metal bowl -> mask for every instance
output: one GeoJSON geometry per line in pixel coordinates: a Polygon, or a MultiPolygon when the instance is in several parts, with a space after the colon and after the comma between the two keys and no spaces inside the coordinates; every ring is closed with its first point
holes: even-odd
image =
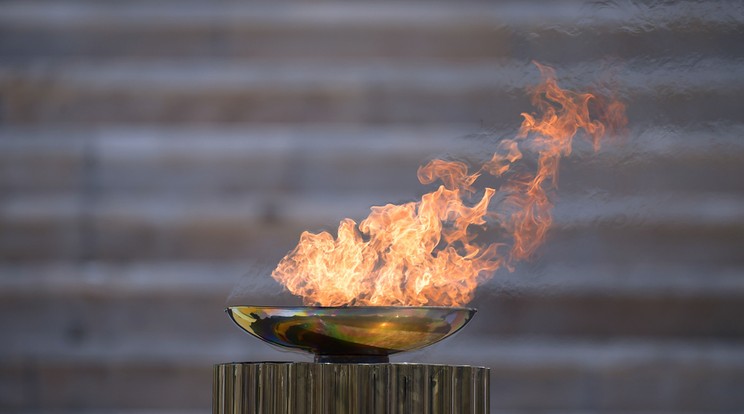
{"type": "Polygon", "coordinates": [[[236,306],[225,309],[235,323],[247,332],[266,342],[283,347],[314,353],[316,362],[388,362],[388,355],[422,348],[437,342],[457,332],[472,318],[477,310],[469,308],[431,307],[291,307],[236,306]]]}

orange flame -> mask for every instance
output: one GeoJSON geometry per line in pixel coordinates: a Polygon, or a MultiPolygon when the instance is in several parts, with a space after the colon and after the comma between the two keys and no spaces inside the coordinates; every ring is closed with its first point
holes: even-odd
{"type": "Polygon", "coordinates": [[[298,246],[282,259],[271,275],[292,293],[301,296],[306,304],[328,306],[358,305],[459,306],[472,300],[477,285],[503,266],[511,269],[511,262],[529,258],[543,241],[552,221],[549,192],[556,188],[560,157],[570,155],[573,137],[582,128],[598,151],[602,136],[611,130],[625,125],[624,105],[616,101],[608,101],[588,93],[580,94],[559,88],[552,69],[536,63],[545,81],[532,90],[532,103],[540,112],[540,116],[523,113],[524,120],[516,137],[499,142],[496,153],[476,172],[470,174],[466,163],[434,160],[419,168],[418,177],[421,184],[442,183],[437,190],[422,196],[420,201],[397,205],[373,206],[370,215],[358,224],[349,218],[341,221],[336,238],[327,232],[318,233],[302,232],[298,246]],[[492,227],[494,222],[509,235],[510,243],[478,242],[478,230],[492,227]],[[477,201],[470,200],[481,191],[474,186],[483,173],[506,180],[498,189],[485,187],[477,201]],[[515,168],[526,153],[537,157],[537,171],[528,174],[515,168]],[[492,211],[491,200],[499,194],[498,211],[492,211]],[[600,114],[594,120],[589,112],[600,114]]]}

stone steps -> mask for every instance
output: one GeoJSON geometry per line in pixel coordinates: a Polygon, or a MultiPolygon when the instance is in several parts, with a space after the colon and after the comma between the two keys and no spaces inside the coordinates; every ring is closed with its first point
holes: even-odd
{"type": "MultiPolygon", "coordinates": [[[[437,155],[482,159],[496,140],[483,131],[467,136],[467,126],[444,125],[426,127],[394,126],[368,128],[337,125],[318,125],[300,130],[276,126],[245,126],[233,128],[69,128],[49,129],[5,128],[0,131],[0,183],[4,196],[0,203],[0,221],[4,230],[0,238],[3,259],[27,261],[42,260],[236,259],[266,256],[277,259],[293,246],[302,230],[333,229],[342,217],[363,218],[371,205],[413,200],[425,190],[414,177],[417,166],[437,155]]],[[[605,146],[597,155],[579,143],[573,156],[563,163],[555,213],[556,222],[547,246],[540,251],[545,261],[674,261],[740,263],[742,212],[741,124],[733,124],[714,133],[661,126],[605,146]]]]}
{"type": "MultiPolygon", "coordinates": [[[[131,198],[100,199],[82,209],[79,199],[31,198],[11,200],[0,206],[0,221],[3,227],[2,258],[13,261],[60,260],[120,260],[196,258],[219,260],[269,256],[276,259],[292,248],[302,231],[326,229],[334,231],[339,221],[345,217],[361,219],[367,214],[370,199],[361,197],[307,198],[286,197],[273,199],[251,198],[225,199],[218,201],[203,201],[176,199],[146,200],[131,198]]],[[[589,198],[556,206],[554,225],[550,232],[547,245],[539,251],[544,260],[663,261],[741,263],[742,223],[743,199],[709,196],[691,200],[677,197],[641,198],[635,200],[611,199],[597,202],[589,198]]]]}
{"type": "MultiPolygon", "coordinates": [[[[104,127],[99,129],[88,127],[51,126],[47,129],[0,127],[0,188],[7,197],[51,195],[103,198],[134,196],[149,199],[239,197],[260,194],[265,197],[322,194],[367,198],[373,203],[412,198],[426,189],[416,180],[416,168],[429,160],[440,157],[468,160],[475,166],[489,157],[499,139],[514,136],[508,132],[493,133],[474,125],[388,126],[326,125],[297,128],[275,125],[243,125],[232,127],[104,127]]],[[[740,160],[744,153],[744,145],[739,138],[744,131],[744,125],[738,123],[720,126],[715,132],[664,125],[623,138],[609,141],[596,153],[580,138],[576,139],[574,154],[562,161],[559,188],[565,203],[574,195],[595,193],[597,197],[635,197],[662,193],[697,196],[705,194],[739,194],[744,188],[744,182],[738,178],[743,170],[740,160]]]]}
{"type": "MultiPolygon", "coordinates": [[[[6,124],[31,125],[41,123],[104,125],[114,123],[148,124],[159,123],[205,124],[250,122],[269,123],[316,123],[320,122],[365,124],[390,123],[458,123],[481,124],[502,128],[518,122],[520,112],[532,112],[525,89],[539,81],[537,70],[528,63],[515,60],[484,63],[449,63],[437,64],[393,62],[374,64],[345,64],[295,62],[291,64],[264,63],[252,61],[209,61],[189,62],[173,61],[53,63],[5,66],[0,73],[0,89],[2,93],[2,118],[6,124]]],[[[683,125],[700,125],[711,122],[736,122],[741,111],[739,98],[744,87],[735,62],[710,57],[691,63],[673,60],[662,65],[631,61],[621,70],[604,71],[595,64],[579,63],[559,67],[560,72],[572,75],[562,83],[567,87],[585,89],[609,76],[615,91],[626,98],[629,118],[637,125],[664,123],[683,125]]]]}
{"type": "Polygon", "coordinates": [[[184,2],[173,8],[173,2],[128,2],[124,4],[109,2],[13,2],[0,5],[0,57],[27,62],[42,54],[46,59],[73,59],[82,57],[144,59],[165,57],[178,58],[198,56],[240,58],[366,59],[375,58],[392,59],[479,60],[485,58],[512,58],[528,61],[537,57],[555,63],[586,61],[604,57],[625,60],[637,57],[726,55],[738,52],[744,15],[735,1],[719,2],[715,6],[691,3],[643,5],[619,2],[610,7],[575,1],[545,2],[461,2],[456,5],[445,2],[310,2],[253,3],[223,2],[218,7],[206,2],[184,2]]]}
{"type": "Polygon", "coordinates": [[[433,127],[362,127],[325,125],[294,129],[276,125],[261,126],[244,125],[233,128],[156,128],[108,127],[103,129],[54,127],[44,130],[21,128],[0,128],[0,185],[5,194],[76,194],[90,189],[97,194],[126,194],[217,197],[242,195],[259,191],[266,194],[311,192],[320,189],[329,192],[406,193],[419,187],[415,174],[419,163],[458,148],[457,137],[465,134],[465,128],[452,125],[440,125],[433,127]]]}

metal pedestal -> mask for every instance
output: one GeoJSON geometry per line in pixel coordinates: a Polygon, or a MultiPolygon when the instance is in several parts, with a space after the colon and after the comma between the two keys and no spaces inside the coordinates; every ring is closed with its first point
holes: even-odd
{"type": "Polygon", "coordinates": [[[218,364],[214,366],[213,399],[213,414],[389,414],[434,413],[483,414],[489,412],[489,368],[480,367],[420,364],[384,363],[374,364],[342,363],[255,362],[218,364]]]}

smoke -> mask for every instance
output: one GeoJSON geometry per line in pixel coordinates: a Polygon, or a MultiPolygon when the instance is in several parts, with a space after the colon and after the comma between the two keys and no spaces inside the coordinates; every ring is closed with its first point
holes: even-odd
{"type": "Polygon", "coordinates": [[[226,306],[242,306],[248,304],[259,306],[286,306],[298,304],[298,298],[292,295],[270,276],[273,268],[273,264],[256,262],[248,266],[247,270],[233,289],[227,299],[226,306]]]}

